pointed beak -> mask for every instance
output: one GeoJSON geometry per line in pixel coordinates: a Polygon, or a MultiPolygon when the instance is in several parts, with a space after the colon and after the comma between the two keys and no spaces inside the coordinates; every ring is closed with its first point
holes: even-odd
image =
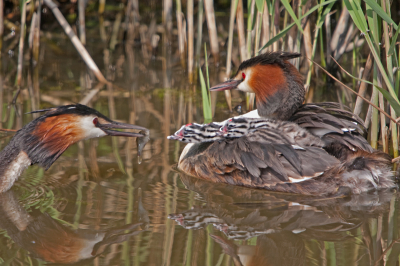
{"type": "Polygon", "coordinates": [[[184,126],[186,125],[182,126],[179,130],[174,133],[174,135],[171,135],[167,137],[167,139],[174,140],[180,140],[182,139],[184,135],[184,131],[186,126],[184,126]]]}
{"type": "Polygon", "coordinates": [[[144,137],[144,135],[140,133],[127,132],[112,130],[113,129],[131,129],[149,131],[146,128],[134,125],[128,124],[112,121],[106,121],[109,123],[100,123],[96,126],[98,127],[104,131],[107,135],[111,136],[115,136],[136,137],[144,137]]]}
{"type": "Polygon", "coordinates": [[[236,88],[242,81],[243,80],[239,80],[231,79],[210,88],[210,91],[217,91],[230,90],[236,88]]]}

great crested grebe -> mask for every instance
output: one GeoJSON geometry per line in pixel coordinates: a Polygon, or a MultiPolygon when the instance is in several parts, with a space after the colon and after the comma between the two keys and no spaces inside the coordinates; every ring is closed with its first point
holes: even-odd
{"type": "Polygon", "coordinates": [[[111,129],[132,129],[144,131],[148,132],[147,128],[113,121],[108,118],[97,111],[84,105],[76,104],[35,111],[32,113],[43,112],[47,112],[45,114],[32,121],[18,131],[5,148],[0,153],[0,193],[10,189],[13,184],[20,175],[29,165],[38,164],[47,170],[69,146],[81,140],[106,136],[144,137],[142,133],[136,133],[116,131],[111,129]]]}
{"type": "Polygon", "coordinates": [[[186,174],[211,181],[275,191],[312,195],[321,195],[356,194],[373,189],[395,187],[390,157],[384,153],[373,149],[363,137],[364,125],[360,118],[349,111],[341,110],[338,103],[326,103],[304,104],[305,90],[301,75],[293,65],[286,60],[301,56],[297,53],[271,52],[257,56],[242,63],[233,78],[211,88],[211,92],[237,88],[242,91],[255,93],[257,109],[244,115],[218,123],[213,123],[205,125],[191,124],[184,126],[169,138],[189,143],[182,152],[177,167],[186,174]]]}

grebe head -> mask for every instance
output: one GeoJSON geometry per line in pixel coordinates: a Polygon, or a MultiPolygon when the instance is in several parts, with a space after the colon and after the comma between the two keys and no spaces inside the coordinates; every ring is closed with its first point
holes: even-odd
{"type": "Polygon", "coordinates": [[[167,137],[168,139],[177,140],[188,143],[192,143],[211,142],[220,139],[220,131],[221,124],[213,122],[209,124],[203,124],[191,123],[183,126],[177,131],[172,135],[167,137]]]}
{"type": "Polygon", "coordinates": [[[44,168],[48,169],[66,149],[73,144],[81,140],[106,136],[144,137],[138,133],[117,131],[111,129],[125,129],[148,130],[142,127],[113,121],[97,111],[84,105],[76,104],[35,111],[31,113],[46,112],[45,114],[34,120],[18,131],[10,143],[21,151],[26,153],[32,164],[38,163],[44,168]]]}
{"type": "Polygon", "coordinates": [[[276,52],[268,52],[242,62],[236,73],[231,79],[224,82],[211,88],[210,91],[218,91],[236,89],[247,92],[252,92],[256,94],[257,100],[257,106],[260,116],[284,120],[288,119],[299,106],[303,103],[305,91],[303,84],[302,77],[295,67],[290,63],[287,60],[299,57],[300,53],[276,52]]]}

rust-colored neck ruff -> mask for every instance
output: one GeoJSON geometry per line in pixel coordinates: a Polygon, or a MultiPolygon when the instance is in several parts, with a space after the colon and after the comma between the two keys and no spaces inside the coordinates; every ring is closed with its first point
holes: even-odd
{"type": "Polygon", "coordinates": [[[66,114],[51,117],[47,117],[44,121],[37,125],[35,129],[31,134],[38,138],[38,142],[42,143],[43,147],[50,153],[53,154],[64,151],[71,145],[75,143],[81,139],[84,134],[82,130],[78,124],[79,119],[76,115],[66,114]]]}
{"type": "Polygon", "coordinates": [[[65,114],[61,115],[47,117],[35,125],[31,132],[26,135],[32,136],[25,140],[27,144],[23,149],[27,152],[33,164],[38,163],[47,170],[61,154],[71,145],[82,139],[84,135],[84,129],[79,125],[80,121],[80,117],[73,114],[65,114]]]}
{"type": "Polygon", "coordinates": [[[256,100],[259,115],[265,117],[281,120],[288,120],[297,108],[303,103],[305,91],[304,89],[301,75],[293,65],[286,61],[284,61],[283,65],[276,64],[258,65],[253,68],[249,84],[257,96],[257,102],[256,100]]]}
{"type": "Polygon", "coordinates": [[[285,90],[287,86],[286,79],[282,68],[279,65],[275,64],[273,65],[259,65],[253,68],[251,74],[251,79],[249,82],[249,84],[257,96],[257,102],[261,101],[265,102],[265,100],[271,97],[281,90],[285,90]]]}

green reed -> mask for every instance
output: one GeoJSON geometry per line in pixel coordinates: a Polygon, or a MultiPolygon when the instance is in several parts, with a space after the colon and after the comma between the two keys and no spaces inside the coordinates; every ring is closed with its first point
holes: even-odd
{"type": "Polygon", "coordinates": [[[205,54],[205,59],[206,77],[206,81],[204,78],[201,68],[199,68],[199,72],[200,82],[202,94],[203,107],[204,123],[209,123],[213,120],[212,119],[211,98],[209,90],[210,88],[209,76],[207,58],[207,52],[206,45],[204,46],[205,54]]]}

